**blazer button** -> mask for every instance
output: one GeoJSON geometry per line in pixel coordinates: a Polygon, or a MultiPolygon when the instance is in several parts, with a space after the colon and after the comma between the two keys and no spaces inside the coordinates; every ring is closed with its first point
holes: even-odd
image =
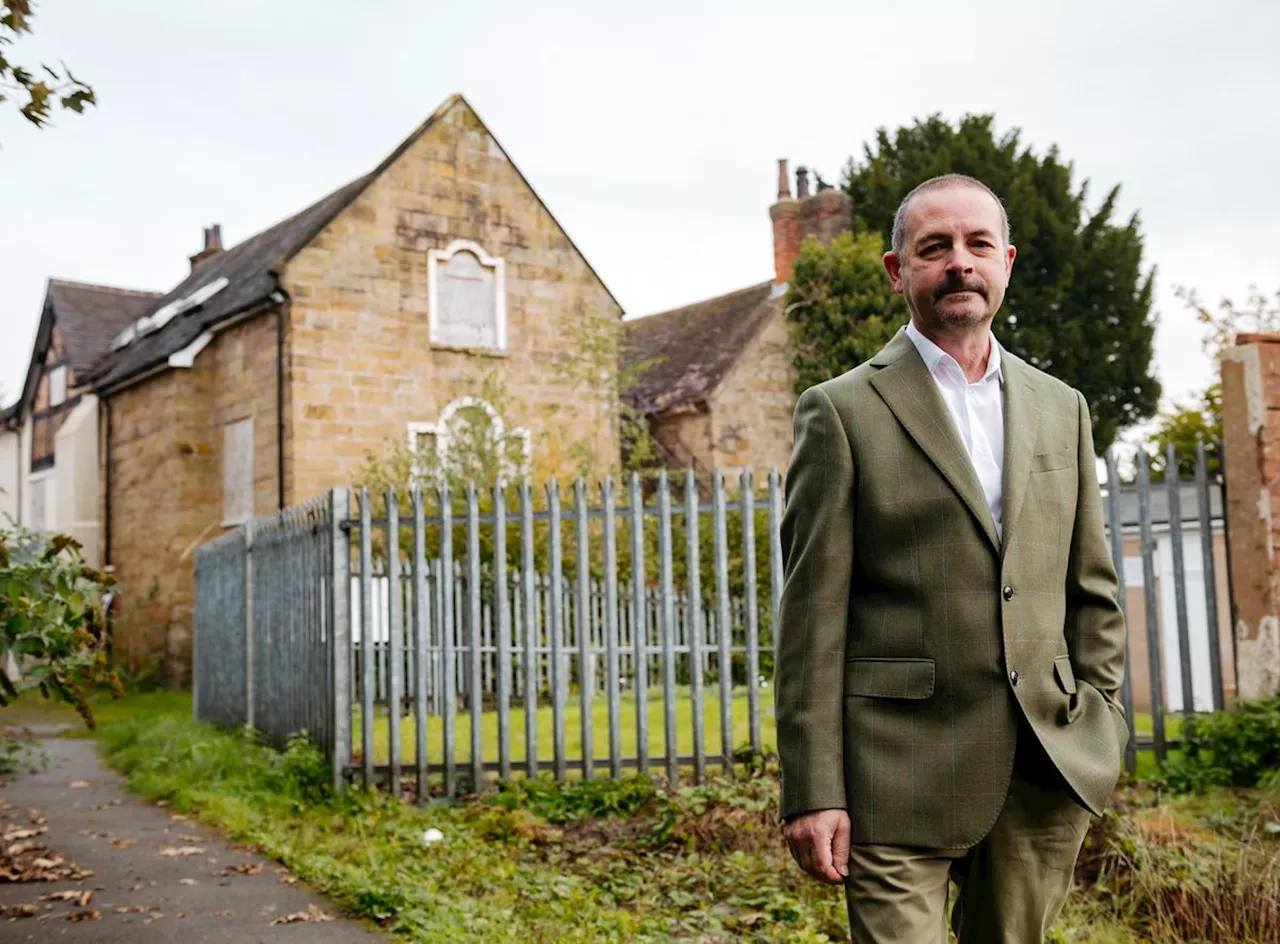
{"type": "Polygon", "coordinates": [[[1016,670],[1012,670],[1009,674],[1009,679],[1012,686],[1017,686],[1019,679],[1019,674],[1016,670]]]}
{"type": "Polygon", "coordinates": [[[1013,598],[1014,594],[1012,586],[1007,585],[1003,587],[1002,595],[1005,601],[1009,601],[1013,598]]]}

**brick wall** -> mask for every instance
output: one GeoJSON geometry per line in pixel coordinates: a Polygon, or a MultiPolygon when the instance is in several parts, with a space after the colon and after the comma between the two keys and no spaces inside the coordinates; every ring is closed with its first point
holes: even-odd
{"type": "Polygon", "coordinates": [[[1280,690],[1280,440],[1280,334],[1241,334],[1235,347],[1224,353],[1222,364],[1224,454],[1235,626],[1237,680],[1241,698],[1263,697],[1280,690]]]}
{"type": "Polygon", "coordinates": [[[329,487],[349,482],[368,452],[384,453],[389,441],[404,442],[409,422],[434,422],[447,404],[461,395],[477,395],[487,374],[505,389],[496,406],[507,423],[533,431],[533,476],[564,473],[583,455],[591,455],[593,471],[600,474],[617,463],[616,412],[604,397],[590,398],[557,375],[556,361],[577,356],[580,318],[618,319],[619,309],[529,187],[471,111],[461,102],[454,105],[308,247],[289,264],[282,280],[291,298],[289,338],[291,439],[287,445],[289,501],[305,500],[329,487]],[[434,347],[429,340],[427,293],[428,250],[446,247],[455,239],[469,239],[505,261],[509,351],[500,354],[434,347]]]}

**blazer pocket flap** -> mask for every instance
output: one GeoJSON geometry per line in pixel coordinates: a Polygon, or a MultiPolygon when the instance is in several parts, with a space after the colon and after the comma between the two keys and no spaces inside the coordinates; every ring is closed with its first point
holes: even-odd
{"type": "Polygon", "coordinates": [[[1063,692],[1070,695],[1077,693],[1077,687],[1069,656],[1061,656],[1054,659],[1054,673],[1057,681],[1063,692]]]}
{"type": "Polygon", "coordinates": [[[859,658],[845,662],[844,695],[912,700],[923,700],[933,695],[935,684],[935,662],[930,659],[893,659],[859,658]]]}
{"type": "Polygon", "coordinates": [[[1077,454],[1075,450],[1070,448],[1047,452],[1033,454],[1031,472],[1046,472],[1058,470],[1070,467],[1076,460],[1077,454]]]}

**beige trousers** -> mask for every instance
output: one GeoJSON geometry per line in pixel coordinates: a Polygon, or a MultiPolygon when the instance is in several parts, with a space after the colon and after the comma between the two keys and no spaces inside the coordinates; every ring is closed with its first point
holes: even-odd
{"type": "Polygon", "coordinates": [[[1004,807],[987,837],[971,849],[937,850],[878,845],[854,845],[850,850],[849,873],[845,886],[853,944],[947,944],[948,880],[954,880],[959,890],[950,919],[960,944],[1040,944],[1063,906],[1070,889],[1075,864],[1092,816],[1076,801],[1065,785],[1032,783],[1015,769],[1004,807]]]}

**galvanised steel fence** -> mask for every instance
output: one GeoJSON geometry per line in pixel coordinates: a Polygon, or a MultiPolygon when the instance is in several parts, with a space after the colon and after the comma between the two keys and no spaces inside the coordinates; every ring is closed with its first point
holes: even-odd
{"type": "MultiPolygon", "coordinates": [[[[353,778],[400,791],[409,777],[419,797],[438,783],[449,796],[483,787],[490,775],[623,776],[625,770],[661,769],[673,781],[683,768],[700,781],[712,766],[732,775],[733,763],[772,752],[772,615],[783,584],[778,532],[782,506],[781,478],[774,470],[759,495],[749,472],[742,475],[732,496],[719,470],[700,484],[691,470],[674,482],[663,472],[652,487],[633,475],[621,496],[607,478],[596,495],[579,479],[565,502],[554,479],[536,493],[529,483],[452,495],[449,489],[374,496],[337,489],[308,505],[250,523],[198,549],[196,568],[196,714],[224,725],[251,724],[277,745],[304,729],[329,757],[337,789],[353,778]]],[[[1131,737],[1125,764],[1133,770],[1139,748],[1152,748],[1160,759],[1174,742],[1166,735],[1166,690],[1178,709],[1224,707],[1223,670],[1219,643],[1214,541],[1223,529],[1221,483],[1210,479],[1200,447],[1194,481],[1151,482],[1146,457],[1138,455],[1135,484],[1107,490],[1104,503],[1117,571],[1143,586],[1142,626],[1130,622],[1130,639],[1146,635],[1152,734],[1131,737]],[[1185,528],[1199,544],[1203,606],[1188,604],[1185,528]],[[1173,583],[1172,606],[1157,599],[1173,583]],[[1170,674],[1161,659],[1177,660],[1170,674]]],[[[1135,687],[1127,676],[1123,695],[1132,728],[1135,687]]],[[[1118,482],[1116,457],[1107,455],[1108,481],[1118,482]]]]}

